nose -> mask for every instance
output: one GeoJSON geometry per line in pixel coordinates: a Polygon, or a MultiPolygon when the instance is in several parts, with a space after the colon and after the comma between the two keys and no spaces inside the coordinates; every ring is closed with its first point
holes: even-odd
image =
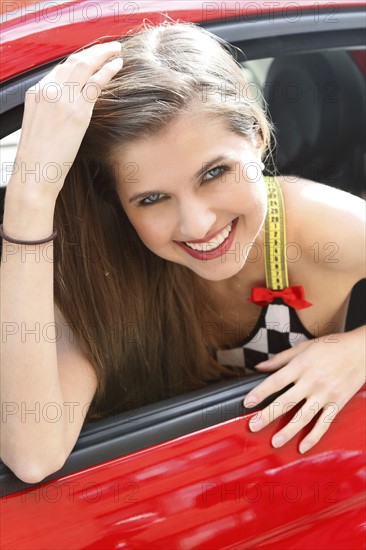
{"type": "Polygon", "coordinates": [[[216,215],[210,208],[205,201],[190,197],[189,199],[181,202],[179,209],[179,228],[181,236],[181,240],[187,240],[185,241],[203,239],[211,232],[216,220],[216,215]]]}

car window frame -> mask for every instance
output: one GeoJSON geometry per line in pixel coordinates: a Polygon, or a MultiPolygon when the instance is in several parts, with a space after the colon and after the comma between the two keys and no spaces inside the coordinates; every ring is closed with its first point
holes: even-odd
{"type": "MultiPolygon", "coordinates": [[[[200,390],[156,403],[127,413],[128,418],[116,419],[112,417],[84,425],[76,445],[62,469],[45,479],[42,483],[121,456],[206,428],[247,413],[242,404],[245,395],[267,375],[253,373],[247,378],[214,383],[200,390]],[[209,411],[206,415],[201,411],[209,411]]],[[[297,34],[288,22],[283,22],[282,26],[270,25],[259,27],[258,23],[229,21],[225,24],[212,22],[200,25],[245,51],[245,60],[273,57],[280,54],[312,51],[318,49],[358,45],[362,43],[363,33],[361,10],[354,10],[344,14],[340,13],[340,25],[336,30],[327,28],[324,22],[313,32],[297,34]],[[246,39],[240,41],[245,31],[246,39]],[[261,43],[264,38],[268,39],[265,44],[261,43]]],[[[26,89],[40,80],[60,58],[52,62],[27,72],[4,83],[0,90],[0,97],[2,130],[7,135],[20,127],[23,110],[23,104],[26,89]]],[[[18,480],[4,464],[0,462],[0,486],[3,496],[32,486],[18,480]]],[[[262,408],[283,392],[278,392],[257,408],[262,408]]]]}

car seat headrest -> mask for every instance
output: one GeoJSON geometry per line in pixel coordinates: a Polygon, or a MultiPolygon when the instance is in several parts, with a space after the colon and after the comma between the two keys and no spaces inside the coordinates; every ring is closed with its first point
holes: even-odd
{"type": "Polygon", "coordinates": [[[283,171],[287,166],[296,164],[302,166],[314,160],[322,163],[335,162],[347,156],[354,146],[362,144],[364,140],[365,86],[365,78],[346,51],[324,51],[326,52],[286,55],[275,59],[269,69],[264,90],[264,95],[271,117],[276,129],[277,145],[277,167],[283,171]]]}

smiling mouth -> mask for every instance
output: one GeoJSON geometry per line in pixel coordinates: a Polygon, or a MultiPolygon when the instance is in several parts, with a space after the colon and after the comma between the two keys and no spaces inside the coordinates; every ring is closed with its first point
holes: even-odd
{"type": "Polygon", "coordinates": [[[177,245],[178,245],[194,258],[206,261],[209,260],[214,259],[226,253],[232,244],[236,227],[239,218],[236,218],[231,222],[212,238],[208,241],[200,242],[191,242],[175,241],[177,245]]]}
{"type": "Polygon", "coordinates": [[[233,225],[233,220],[219,233],[215,235],[215,237],[209,241],[200,243],[194,242],[184,242],[184,244],[194,250],[204,252],[202,251],[208,252],[213,250],[217,248],[226,240],[230,233],[232,229],[233,225]]]}

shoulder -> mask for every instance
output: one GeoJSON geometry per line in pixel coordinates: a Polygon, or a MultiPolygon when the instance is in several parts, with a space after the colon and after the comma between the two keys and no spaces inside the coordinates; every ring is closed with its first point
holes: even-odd
{"type": "Polygon", "coordinates": [[[366,208],[365,201],[349,193],[326,185],[303,179],[297,179],[288,176],[275,178],[280,183],[284,198],[286,217],[287,241],[297,243],[300,247],[305,259],[314,262],[314,254],[316,254],[322,268],[354,273],[355,281],[364,277],[365,261],[365,220],[366,208]]]}
{"type": "Polygon", "coordinates": [[[292,207],[296,206],[301,211],[308,212],[317,209],[328,215],[337,214],[349,215],[358,217],[365,223],[365,201],[359,197],[345,191],[324,184],[293,176],[279,176],[275,178],[279,182],[288,206],[292,207]],[[301,204],[299,202],[300,198],[301,204]]]}

